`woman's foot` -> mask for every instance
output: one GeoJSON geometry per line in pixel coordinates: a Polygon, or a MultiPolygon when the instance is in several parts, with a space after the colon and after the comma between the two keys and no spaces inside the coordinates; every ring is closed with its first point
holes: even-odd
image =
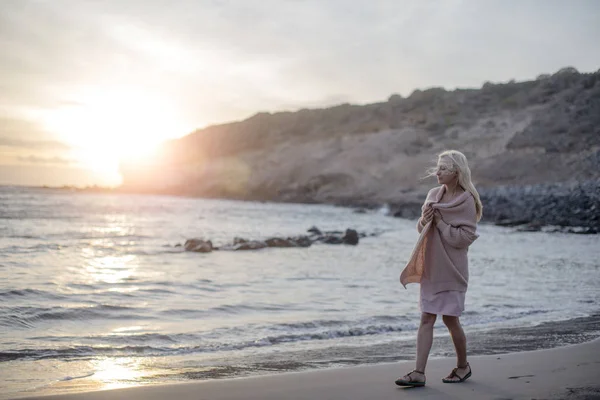
{"type": "Polygon", "coordinates": [[[445,383],[456,383],[463,382],[469,378],[472,374],[471,368],[468,362],[465,366],[461,367],[454,368],[450,374],[445,378],[441,379],[445,383]]]}
{"type": "Polygon", "coordinates": [[[424,386],[426,380],[424,372],[414,370],[400,378],[399,378],[394,382],[399,386],[408,386],[413,387],[424,386]]]}

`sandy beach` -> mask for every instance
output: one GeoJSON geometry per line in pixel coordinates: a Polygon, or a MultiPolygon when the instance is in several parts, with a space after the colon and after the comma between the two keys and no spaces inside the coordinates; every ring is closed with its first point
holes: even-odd
{"type": "Polygon", "coordinates": [[[100,400],[141,399],[147,400],[160,399],[216,399],[221,400],[332,399],[356,400],[369,399],[528,399],[600,399],[600,339],[590,342],[546,350],[487,356],[477,356],[469,358],[474,372],[472,378],[461,384],[445,384],[440,381],[454,366],[454,359],[448,358],[430,360],[427,370],[427,385],[423,388],[400,388],[393,383],[396,377],[412,369],[413,363],[407,362],[290,373],[257,377],[208,381],[204,382],[142,387],[91,392],[66,395],[35,397],[30,399],[100,400]]]}

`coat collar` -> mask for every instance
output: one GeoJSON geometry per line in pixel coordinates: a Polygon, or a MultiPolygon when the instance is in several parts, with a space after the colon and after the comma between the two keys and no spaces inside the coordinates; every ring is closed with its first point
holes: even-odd
{"type": "Polygon", "coordinates": [[[466,191],[462,193],[458,196],[447,203],[440,203],[441,200],[444,194],[446,189],[445,185],[441,185],[438,189],[435,198],[430,204],[435,205],[435,208],[449,208],[453,207],[462,203],[471,196],[470,192],[466,191]]]}

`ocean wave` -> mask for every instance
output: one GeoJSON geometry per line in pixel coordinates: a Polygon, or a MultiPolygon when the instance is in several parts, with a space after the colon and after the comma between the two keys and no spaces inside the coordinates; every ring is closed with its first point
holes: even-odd
{"type": "Polygon", "coordinates": [[[271,326],[271,329],[276,330],[286,330],[293,329],[291,330],[306,329],[317,329],[327,327],[331,327],[353,325],[361,326],[365,325],[384,324],[393,324],[410,322],[409,318],[404,316],[400,316],[378,315],[352,321],[335,319],[333,320],[320,320],[297,322],[282,323],[271,326]]]}
{"type": "Polygon", "coordinates": [[[111,334],[86,336],[71,336],[67,335],[55,336],[44,336],[30,337],[31,340],[38,340],[48,342],[62,343],[66,342],[70,343],[77,342],[93,342],[97,345],[113,344],[130,345],[134,343],[160,343],[171,344],[180,343],[186,341],[196,341],[201,340],[199,335],[185,333],[181,334],[149,333],[109,333],[111,334]]]}
{"type": "Polygon", "coordinates": [[[29,235],[8,235],[5,237],[16,239],[43,239],[43,238],[39,236],[29,235]]]}
{"type": "Polygon", "coordinates": [[[20,221],[27,220],[61,220],[70,221],[84,218],[80,216],[55,216],[34,214],[34,215],[11,213],[9,214],[0,214],[0,220],[16,220],[20,221]]]}
{"type": "Polygon", "coordinates": [[[172,315],[176,315],[189,318],[207,315],[232,315],[241,314],[249,312],[258,312],[265,311],[269,312],[288,311],[293,310],[297,307],[294,305],[252,304],[243,304],[227,304],[205,309],[182,308],[174,309],[167,309],[159,311],[159,314],[167,316],[172,315]]]}
{"type": "MultiPolygon", "coordinates": [[[[295,334],[287,334],[267,336],[248,341],[228,343],[208,343],[198,346],[180,346],[175,345],[167,346],[136,345],[130,344],[122,346],[96,345],[82,345],[62,348],[26,349],[0,352],[0,362],[21,359],[37,360],[50,358],[67,360],[76,358],[80,359],[100,356],[109,357],[120,357],[135,356],[150,357],[193,354],[198,353],[208,353],[222,351],[237,351],[250,348],[267,347],[284,344],[308,341],[320,341],[351,337],[369,336],[404,331],[407,327],[395,325],[374,325],[361,327],[350,327],[343,329],[324,330],[319,332],[295,334]]],[[[182,333],[180,337],[170,335],[156,334],[124,335],[111,339],[116,342],[125,341],[135,342],[164,341],[174,343],[184,340],[188,342],[196,342],[202,339],[197,336],[182,333]]],[[[104,336],[100,340],[112,340],[108,337],[104,336]]],[[[81,340],[86,338],[68,338],[74,340],[81,340]]]]}
{"type": "Polygon", "coordinates": [[[2,252],[9,254],[16,254],[23,253],[27,254],[34,253],[45,252],[51,250],[60,250],[69,246],[61,244],[53,243],[39,243],[34,245],[13,245],[2,248],[2,252]]]}
{"type": "Polygon", "coordinates": [[[25,289],[17,289],[5,291],[0,291],[0,299],[6,299],[28,297],[39,297],[47,299],[64,299],[64,296],[58,294],[36,289],[27,288],[25,289]]]}
{"type": "Polygon", "coordinates": [[[136,308],[123,306],[107,305],[106,304],[83,307],[53,307],[49,308],[25,306],[23,307],[4,307],[0,308],[0,326],[13,327],[18,326],[28,328],[34,327],[37,322],[49,320],[63,320],[67,321],[99,319],[118,320],[128,320],[153,319],[153,317],[141,314],[147,310],[140,308],[136,308]]]}
{"type": "Polygon", "coordinates": [[[372,326],[358,327],[351,327],[343,329],[328,330],[314,333],[300,334],[293,334],[274,336],[269,336],[258,340],[254,343],[269,345],[274,345],[284,343],[314,340],[325,340],[339,338],[374,335],[386,333],[403,331],[408,328],[404,326],[392,325],[370,325],[372,326]]]}
{"type": "Polygon", "coordinates": [[[91,358],[101,356],[147,355],[152,356],[164,355],[168,349],[164,349],[147,346],[124,346],[120,347],[102,346],[74,346],[74,347],[47,349],[26,349],[0,352],[0,362],[12,361],[22,359],[36,360],[49,359],[57,359],[68,360],[76,358],[81,359],[91,358]]]}

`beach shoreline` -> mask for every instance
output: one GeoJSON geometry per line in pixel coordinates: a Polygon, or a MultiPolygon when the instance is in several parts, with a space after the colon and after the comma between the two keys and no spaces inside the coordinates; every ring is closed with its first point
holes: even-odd
{"type": "Polygon", "coordinates": [[[472,356],[469,360],[473,368],[473,377],[466,382],[458,385],[443,384],[440,380],[454,367],[455,359],[450,357],[430,360],[427,369],[427,384],[425,388],[408,389],[398,387],[393,383],[397,377],[413,369],[412,361],[316,370],[249,377],[211,380],[201,382],[154,385],[122,389],[93,391],[71,394],[29,397],[20,399],[75,400],[163,399],[167,398],[232,400],[237,399],[356,399],[423,398],[488,399],[495,398],[528,399],[535,398],[558,399],[564,398],[573,399],[595,398],[600,395],[600,338],[588,342],[549,349],[483,356],[472,356]]]}
{"type": "MultiPolygon", "coordinates": [[[[593,206],[600,198],[600,181],[596,179],[560,182],[530,185],[523,184],[488,186],[479,187],[479,191],[485,210],[481,223],[513,228],[523,231],[532,232],[543,231],[582,234],[595,234],[600,233],[598,226],[600,219],[599,210],[593,206]]],[[[365,213],[369,210],[388,209],[388,216],[415,220],[420,216],[422,201],[427,194],[422,191],[417,190],[409,191],[394,199],[369,199],[359,195],[339,199],[335,198],[328,200],[297,197],[289,198],[222,195],[213,196],[174,190],[144,190],[120,186],[114,187],[76,187],[72,186],[54,187],[33,187],[33,189],[89,194],[144,195],[168,196],[214,200],[261,202],[280,204],[328,205],[353,209],[357,212],[365,213]]]]}
{"type": "MultiPolygon", "coordinates": [[[[317,348],[292,349],[250,353],[245,355],[232,354],[226,359],[221,356],[211,359],[203,359],[201,354],[191,355],[180,359],[158,358],[155,365],[145,357],[110,357],[77,369],[77,360],[67,369],[63,369],[63,375],[57,374],[64,366],[43,360],[23,363],[17,360],[8,363],[5,372],[6,384],[13,380],[23,380],[32,370],[45,371],[54,370],[54,378],[44,383],[10,393],[0,393],[0,398],[5,400],[34,396],[65,395],[123,388],[157,387],[167,385],[265,377],[291,373],[316,372],[360,366],[366,367],[382,365],[408,365],[408,371],[415,357],[415,338],[404,337],[393,341],[366,345],[334,344],[317,348]]],[[[562,320],[544,322],[527,326],[500,327],[489,330],[482,330],[466,325],[469,358],[490,357],[503,357],[508,354],[514,354],[548,350],[600,340],[600,313],[595,312],[590,315],[562,320]]],[[[436,324],[430,360],[451,359],[454,355],[452,341],[440,319],[436,324]]]]}

